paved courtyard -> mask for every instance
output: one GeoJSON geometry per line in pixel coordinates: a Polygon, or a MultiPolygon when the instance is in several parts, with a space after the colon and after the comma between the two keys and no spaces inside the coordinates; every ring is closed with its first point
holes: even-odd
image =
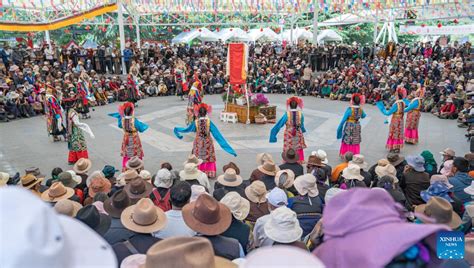
{"type": "MultiPolygon", "coordinates": [[[[46,122],[42,116],[0,124],[0,171],[12,172],[21,171],[30,166],[39,166],[45,175],[57,166],[67,169],[67,144],[63,142],[53,143],[46,133],[46,122]]],[[[186,102],[182,101],[175,97],[162,97],[141,100],[136,112],[139,119],[149,124],[150,129],[141,135],[145,156],[145,168],[155,173],[161,162],[168,161],[177,169],[181,169],[184,160],[191,150],[194,135],[185,136],[183,140],[178,139],[171,133],[174,126],[184,124],[186,102]]],[[[219,121],[218,116],[224,106],[220,95],[204,96],[205,101],[213,105],[213,113],[211,117],[226,138],[237,152],[238,156],[235,158],[221,150],[216,143],[216,149],[219,168],[230,160],[238,164],[244,177],[248,177],[249,173],[256,167],[255,155],[260,152],[270,152],[277,162],[281,161],[282,140],[283,130],[278,137],[278,143],[270,144],[268,138],[272,124],[262,125],[227,124],[219,121]]],[[[336,129],[348,103],[310,97],[305,97],[305,124],[307,131],[305,136],[307,145],[306,155],[318,148],[323,149],[329,154],[330,165],[339,163],[338,153],[340,142],[336,138],[336,129]]],[[[116,127],[116,120],[106,115],[117,110],[118,102],[114,104],[95,108],[91,114],[93,118],[83,121],[90,125],[97,138],[91,139],[87,136],[90,157],[93,164],[93,169],[100,169],[106,164],[111,164],[119,168],[121,164],[120,150],[122,138],[122,131],[116,127]]],[[[464,136],[465,130],[457,127],[454,120],[441,120],[429,114],[423,114],[420,125],[420,144],[415,146],[406,146],[402,151],[404,155],[418,153],[429,148],[435,155],[435,159],[439,159],[438,152],[447,147],[451,147],[460,155],[468,152],[469,146],[464,136]]],[[[362,121],[362,131],[363,139],[361,150],[371,164],[386,154],[385,143],[389,126],[383,122],[386,118],[372,104],[364,107],[368,117],[362,121]]],[[[279,118],[285,110],[285,103],[287,95],[268,95],[271,104],[277,105],[277,117],[279,118]]]]}

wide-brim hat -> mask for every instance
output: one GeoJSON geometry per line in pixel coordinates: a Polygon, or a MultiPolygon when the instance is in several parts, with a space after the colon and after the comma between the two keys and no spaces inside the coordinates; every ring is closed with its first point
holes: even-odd
{"type": "Polygon", "coordinates": [[[31,174],[27,174],[23,176],[22,176],[20,180],[19,185],[27,189],[31,189],[32,188],[39,183],[43,182],[43,178],[38,178],[35,176],[31,174]]]}
{"type": "Polygon", "coordinates": [[[81,158],[74,164],[73,169],[76,173],[77,174],[83,174],[90,170],[90,169],[92,166],[92,164],[90,160],[86,158],[81,158]]]}
{"type": "Polygon", "coordinates": [[[185,222],[192,230],[205,235],[218,235],[226,231],[231,224],[232,216],[230,209],[210,196],[205,194],[203,194],[198,197],[196,201],[187,204],[182,209],[183,218],[185,222]]]}
{"type": "Polygon", "coordinates": [[[47,202],[49,202],[53,203],[61,200],[68,199],[74,195],[74,189],[67,187],[66,187],[60,182],[54,182],[49,189],[48,189],[41,194],[41,199],[47,202]]]}
{"type": "Polygon", "coordinates": [[[188,163],[193,163],[199,166],[200,165],[204,162],[202,161],[204,160],[197,158],[197,156],[193,154],[190,154],[187,159],[183,164],[184,165],[186,165],[188,163]]]}
{"type": "Polygon", "coordinates": [[[46,176],[45,175],[41,173],[40,169],[36,167],[30,167],[26,169],[25,168],[25,173],[27,174],[31,174],[35,176],[39,179],[44,179],[46,176]]]}
{"type": "Polygon", "coordinates": [[[325,165],[322,162],[322,158],[321,160],[318,156],[314,155],[310,155],[308,158],[308,160],[306,164],[308,165],[322,167],[325,165]]]}
{"type": "Polygon", "coordinates": [[[364,156],[359,154],[355,154],[353,157],[353,159],[348,163],[353,164],[354,164],[358,166],[362,169],[366,169],[368,167],[368,163],[365,160],[364,156]]]}
{"type": "Polygon", "coordinates": [[[54,207],[55,211],[59,213],[60,214],[66,215],[71,217],[75,217],[76,216],[78,211],[83,207],[80,203],[67,199],[57,201],[54,207]]]}
{"type": "Polygon", "coordinates": [[[132,157],[131,159],[127,161],[126,166],[127,169],[133,169],[137,170],[138,169],[142,169],[144,166],[144,162],[138,157],[132,157]]]}
{"type": "Polygon", "coordinates": [[[110,229],[111,223],[111,216],[99,212],[99,210],[93,205],[87,205],[80,209],[75,217],[86,224],[91,228],[101,235],[104,235],[110,229]]]}
{"type": "Polygon", "coordinates": [[[246,196],[251,202],[256,203],[263,203],[267,201],[266,194],[267,194],[267,190],[265,184],[261,181],[259,180],[255,180],[257,181],[253,181],[250,185],[246,187],[244,191],[246,196]]]}
{"type": "Polygon", "coordinates": [[[199,178],[201,173],[200,172],[198,169],[196,164],[192,163],[187,163],[184,168],[184,170],[180,171],[179,174],[180,178],[184,180],[194,180],[199,178]]]}
{"type": "Polygon", "coordinates": [[[270,154],[266,153],[258,153],[256,157],[256,161],[257,165],[261,165],[266,161],[270,160],[273,161],[273,157],[270,154]]]}
{"type": "Polygon", "coordinates": [[[111,217],[116,218],[120,218],[123,211],[125,209],[131,205],[131,201],[126,192],[123,191],[123,189],[121,189],[117,191],[103,203],[104,209],[111,217]]]}
{"type": "Polygon", "coordinates": [[[218,175],[217,182],[218,182],[222,185],[231,187],[235,187],[241,185],[243,181],[242,177],[239,175],[237,175],[236,171],[232,168],[228,168],[225,172],[225,173],[219,176],[218,175]]]}
{"type": "Polygon", "coordinates": [[[297,177],[294,182],[294,186],[297,191],[300,195],[307,195],[311,197],[315,197],[319,195],[319,190],[318,190],[316,181],[317,181],[316,177],[313,175],[308,173],[297,177]]]}
{"type": "Polygon", "coordinates": [[[131,200],[136,202],[137,201],[142,198],[147,197],[152,193],[153,187],[150,183],[144,181],[142,178],[139,177],[134,179],[129,183],[125,185],[124,190],[130,198],[131,200]]]}
{"type": "Polygon", "coordinates": [[[70,173],[74,182],[76,182],[78,184],[82,183],[82,177],[78,175],[72,170],[67,170],[66,172],[70,173]]]}
{"type": "Polygon", "coordinates": [[[425,171],[424,162],[424,158],[420,156],[416,155],[417,156],[408,156],[406,159],[408,165],[418,172],[423,172],[425,171]]]}
{"type": "Polygon", "coordinates": [[[389,153],[387,156],[387,160],[394,166],[396,167],[397,166],[405,160],[406,159],[402,156],[396,153],[389,153]]]}
{"type": "MultiPolygon", "coordinates": [[[[415,212],[423,215],[429,217],[435,217],[433,210],[439,210],[437,214],[445,214],[445,218],[442,222],[436,219],[438,224],[444,224],[448,226],[453,229],[457,228],[461,225],[462,221],[460,217],[454,212],[451,204],[446,200],[440,197],[433,197],[429,199],[428,203],[416,206],[414,210],[415,212]],[[445,210],[442,213],[441,210],[445,210]]],[[[419,221],[425,222],[428,220],[423,217],[419,217],[419,221]]]]}
{"type": "Polygon", "coordinates": [[[264,228],[264,232],[267,237],[274,241],[281,243],[291,243],[300,240],[303,233],[303,231],[299,224],[297,217],[295,212],[285,206],[283,206],[278,208],[271,212],[269,220],[265,223],[264,228]]]}
{"type": "Polygon", "coordinates": [[[108,194],[111,190],[111,183],[108,179],[104,177],[105,178],[98,178],[92,179],[90,184],[88,188],[89,190],[89,196],[93,198],[97,193],[103,193],[108,194]]]}
{"type": "Polygon", "coordinates": [[[394,183],[398,183],[399,181],[399,180],[396,175],[398,175],[394,166],[390,164],[388,164],[384,166],[377,165],[375,168],[375,174],[380,178],[384,176],[388,176],[392,178],[394,181],[394,183]]]}
{"type": "Polygon", "coordinates": [[[130,206],[123,210],[121,214],[121,222],[126,229],[139,233],[151,233],[156,232],[162,229],[166,226],[167,222],[166,214],[164,213],[162,209],[154,205],[152,201],[148,198],[142,198],[137,204],[130,206]]]}
{"type": "Polygon", "coordinates": [[[282,152],[282,159],[287,163],[297,163],[299,160],[299,155],[292,149],[290,149],[285,152],[282,152]]]}
{"type": "Polygon", "coordinates": [[[286,174],[286,180],[284,181],[282,186],[286,189],[287,189],[293,186],[295,178],[295,176],[294,172],[290,169],[285,169],[277,172],[274,179],[275,183],[279,188],[280,184],[280,179],[282,175],[286,174]]]}
{"type": "Polygon", "coordinates": [[[364,178],[360,173],[360,167],[357,165],[353,164],[349,164],[343,171],[341,176],[346,179],[349,180],[356,179],[354,180],[363,181],[364,179],[364,178]]]}
{"type": "Polygon", "coordinates": [[[280,169],[272,160],[267,160],[269,161],[265,161],[262,165],[258,166],[258,168],[257,169],[264,174],[271,176],[275,176],[276,174],[280,169]]]}
{"type": "Polygon", "coordinates": [[[240,196],[240,194],[234,191],[230,192],[229,192],[219,201],[228,207],[231,211],[232,215],[238,220],[242,220],[246,219],[249,214],[250,210],[250,202],[246,199],[240,196]]]}

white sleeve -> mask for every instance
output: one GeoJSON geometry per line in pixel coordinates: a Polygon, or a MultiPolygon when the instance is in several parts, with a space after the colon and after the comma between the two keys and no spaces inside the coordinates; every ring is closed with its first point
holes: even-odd
{"type": "Polygon", "coordinates": [[[79,121],[77,113],[73,112],[75,113],[72,113],[72,117],[71,118],[72,122],[82,130],[89,134],[92,138],[96,138],[95,137],[93,133],[89,126],[85,123],[82,123],[79,121]]]}

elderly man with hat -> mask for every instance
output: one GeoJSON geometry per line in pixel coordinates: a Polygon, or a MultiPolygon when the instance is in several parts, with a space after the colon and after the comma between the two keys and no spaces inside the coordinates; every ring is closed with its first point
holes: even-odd
{"type": "Polygon", "coordinates": [[[296,177],[297,177],[304,174],[304,170],[303,166],[299,163],[299,156],[294,149],[290,148],[286,152],[282,152],[282,159],[285,162],[278,167],[282,170],[284,169],[288,169],[292,170],[296,177]]]}
{"type": "Polygon", "coordinates": [[[186,225],[183,219],[182,208],[190,202],[192,192],[191,187],[187,182],[177,181],[171,188],[169,192],[171,197],[169,199],[172,207],[171,210],[166,211],[165,213],[168,220],[166,226],[158,232],[153,233],[153,236],[162,239],[173,237],[193,237],[196,233],[186,225]]]}
{"type": "Polygon", "coordinates": [[[145,254],[151,246],[162,239],[160,239],[152,236],[152,233],[156,232],[162,229],[166,226],[167,222],[166,214],[158,207],[157,208],[149,198],[142,198],[135,204],[124,209],[121,213],[120,219],[124,227],[134,233],[132,236],[125,241],[116,243],[113,245],[113,249],[117,257],[119,263],[121,263],[123,259],[133,254],[145,254]]]}
{"type": "MultiPolygon", "coordinates": [[[[266,223],[270,220],[270,215],[264,215],[257,219],[253,231],[254,243],[253,247],[258,248],[258,247],[269,246],[273,245],[273,241],[265,234],[264,227],[266,223]]],[[[288,205],[288,201],[287,196],[283,190],[279,188],[274,188],[266,195],[268,207],[268,209],[270,212],[280,207],[288,205]]]]}
{"type": "Polygon", "coordinates": [[[129,230],[122,224],[121,219],[121,215],[124,210],[131,205],[131,200],[122,188],[114,193],[111,197],[104,201],[103,205],[104,209],[108,214],[111,218],[111,222],[109,230],[104,234],[104,238],[110,245],[114,245],[116,243],[125,241],[134,235],[134,232],[129,230]]]}
{"type": "Polygon", "coordinates": [[[257,168],[263,175],[260,179],[265,185],[268,191],[276,187],[275,182],[275,177],[276,173],[280,170],[278,166],[271,160],[267,160],[269,161],[266,161],[261,165],[257,168]]]}
{"type": "Polygon", "coordinates": [[[420,195],[420,192],[427,189],[430,185],[430,179],[429,175],[425,171],[424,165],[425,163],[424,158],[419,155],[411,155],[406,158],[407,164],[404,170],[403,175],[399,183],[401,189],[403,190],[407,200],[407,207],[411,210],[414,206],[419,205],[424,203],[424,202],[420,195]]]}
{"type": "Polygon", "coordinates": [[[243,180],[241,176],[237,174],[236,170],[232,168],[228,168],[223,175],[218,176],[213,195],[214,198],[219,201],[229,192],[237,192],[240,196],[244,197],[245,195],[244,189],[242,184],[243,180]]]}
{"type": "Polygon", "coordinates": [[[212,197],[206,194],[202,194],[194,201],[184,206],[182,210],[183,218],[186,224],[193,230],[197,232],[199,236],[206,238],[211,242],[216,255],[231,260],[245,256],[243,249],[238,240],[221,235],[228,229],[232,222],[232,214],[229,208],[225,205],[219,202],[212,197]]]}

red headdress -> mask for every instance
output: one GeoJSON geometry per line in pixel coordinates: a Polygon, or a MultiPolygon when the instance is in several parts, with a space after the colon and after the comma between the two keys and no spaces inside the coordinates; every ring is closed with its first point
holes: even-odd
{"type": "Polygon", "coordinates": [[[122,117],[125,116],[124,113],[125,112],[126,108],[130,107],[132,111],[132,115],[134,112],[134,104],[131,102],[125,102],[125,103],[119,106],[119,113],[122,117]]]}
{"type": "Polygon", "coordinates": [[[350,104],[353,105],[354,105],[354,99],[355,97],[359,97],[360,103],[359,105],[361,106],[365,104],[365,95],[363,95],[359,93],[354,93],[356,94],[352,94],[351,100],[350,104]]]}
{"type": "Polygon", "coordinates": [[[402,98],[406,98],[407,94],[407,90],[403,87],[401,87],[401,86],[397,88],[397,98],[401,93],[402,97],[402,98]]]}
{"type": "Polygon", "coordinates": [[[195,105],[194,108],[194,112],[197,117],[199,114],[199,110],[202,108],[206,109],[208,115],[210,115],[212,111],[212,106],[204,103],[200,103],[202,104],[195,105]]]}
{"type": "Polygon", "coordinates": [[[289,107],[291,102],[294,101],[296,102],[298,107],[301,109],[303,109],[303,99],[300,98],[296,96],[295,96],[288,98],[286,102],[287,109],[289,107]]]}

